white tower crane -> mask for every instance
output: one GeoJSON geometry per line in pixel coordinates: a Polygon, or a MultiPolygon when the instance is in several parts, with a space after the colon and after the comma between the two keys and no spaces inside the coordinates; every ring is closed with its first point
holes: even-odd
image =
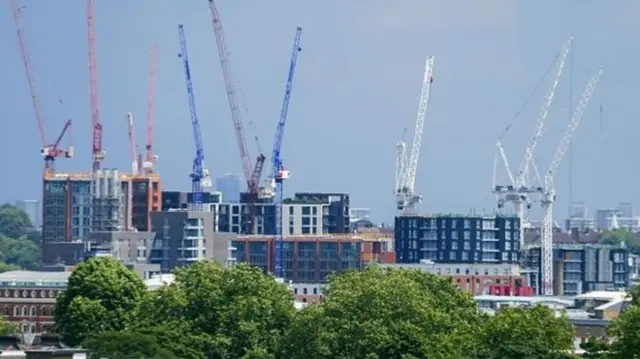
{"type": "Polygon", "coordinates": [[[532,163],[533,154],[539,140],[542,135],[549,110],[551,105],[558,85],[564,69],[567,57],[572,47],[573,37],[570,36],[568,40],[564,43],[556,59],[557,65],[555,74],[552,78],[548,88],[546,92],[536,120],[533,134],[525,148],[524,157],[514,177],[511,171],[504,149],[499,139],[496,146],[510,180],[510,185],[495,185],[496,178],[495,174],[496,168],[494,168],[494,176],[493,191],[498,201],[498,208],[503,208],[506,202],[513,203],[515,211],[521,221],[520,230],[520,241],[522,246],[524,238],[524,229],[527,222],[527,210],[531,208],[530,195],[534,193],[540,193],[543,189],[538,186],[533,186],[529,178],[529,170],[532,163]]]}
{"type": "Polygon", "coordinates": [[[396,165],[396,207],[405,214],[409,214],[415,212],[415,205],[422,201],[422,196],[414,194],[414,189],[420,148],[426,113],[430,97],[431,85],[433,81],[433,74],[434,56],[427,56],[425,63],[425,68],[423,81],[413,141],[411,149],[411,154],[408,161],[406,155],[406,145],[403,141],[399,141],[396,146],[398,151],[396,165]]]}
{"type": "Polygon", "coordinates": [[[544,185],[541,200],[543,210],[542,235],[541,247],[542,255],[542,295],[553,295],[553,245],[552,241],[553,231],[553,204],[556,198],[555,194],[554,177],[568,147],[577,128],[580,123],[586,108],[598,83],[603,72],[603,68],[600,68],[588,81],[581,98],[573,114],[544,178],[544,185]]]}

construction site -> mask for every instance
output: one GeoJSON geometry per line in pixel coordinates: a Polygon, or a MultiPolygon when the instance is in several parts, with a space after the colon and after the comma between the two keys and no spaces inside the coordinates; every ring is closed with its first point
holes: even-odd
{"type": "MultiPolygon", "coordinates": [[[[451,272],[453,263],[484,263],[495,280],[499,274],[527,288],[517,292],[552,295],[564,290],[581,291],[564,282],[555,258],[553,209],[556,198],[555,176],[603,73],[601,67],[588,79],[548,168],[540,173],[534,159],[537,146],[547,127],[546,120],[572,50],[573,36],[564,43],[544,77],[548,84],[522,159],[517,167],[511,167],[504,144],[510,124],[496,141],[494,173],[490,191],[495,197],[497,210],[491,214],[419,214],[423,198],[416,186],[422,139],[434,82],[435,56],[426,56],[417,113],[411,146],[403,140],[396,143],[394,202],[396,214],[393,240],[385,229],[372,226],[358,228],[349,219],[349,195],[344,193],[297,193],[291,198],[284,198],[283,183],[291,178],[290,170],[284,167],[281,152],[298,59],[301,52],[302,27],[294,28],[283,96],[271,153],[249,154],[244,116],[232,70],[230,56],[220,14],[214,0],[207,1],[230,117],[233,124],[244,184],[237,202],[226,201],[219,192],[214,192],[211,175],[206,164],[204,146],[196,105],[185,28],[181,23],[176,30],[194,143],[189,192],[165,190],[157,169],[159,157],[154,146],[154,97],[156,82],[157,45],[149,44],[146,127],[146,136],[143,150],[136,142],[133,113],[127,111],[122,117],[128,127],[130,162],[126,171],[105,165],[107,157],[103,142],[103,123],[100,116],[93,0],[86,0],[88,60],[92,137],[90,170],[78,173],[59,171],[55,164],[60,159],[72,160],[76,153],[71,136],[72,120],[66,121],[58,136],[52,139],[46,136],[44,118],[39,101],[22,21],[24,10],[17,0],[11,0],[17,36],[42,146],[40,152],[44,160],[42,236],[43,258],[60,258],[57,254],[47,255],[48,245],[83,242],[94,233],[115,232],[122,233],[149,232],[154,242],[136,245],[136,260],[152,262],[163,272],[171,270],[175,264],[213,257],[232,263],[247,262],[281,278],[304,283],[324,282],[329,272],[365,267],[366,261],[417,265],[426,260],[448,265],[445,269],[451,272]],[[532,228],[534,204],[540,208],[540,233],[536,243],[525,243],[525,232],[532,228]],[[224,237],[223,247],[204,243],[224,237]],[[530,249],[535,250],[536,258],[524,254],[530,249]],[[219,234],[234,234],[233,238],[219,234]]],[[[611,270],[610,278],[601,282],[613,285],[616,272],[611,270]]],[[[72,258],[80,258],[77,247],[73,251],[72,258]]],[[[482,293],[481,285],[469,285],[482,293]]],[[[585,282],[585,287],[602,285],[585,282]]]]}

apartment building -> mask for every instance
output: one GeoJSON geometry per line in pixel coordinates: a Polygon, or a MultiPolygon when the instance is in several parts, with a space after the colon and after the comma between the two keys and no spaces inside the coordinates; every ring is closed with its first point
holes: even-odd
{"type": "MultiPolygon", "coordinates": [[[[622,289],[628,287],[630,278],[629,265],[629,250],[623,246],[618,246],[594,244],[565,244],[560,243],[554,244],[553,255],[554,277],[554,295],[577,295],[591,291],[602,290],[622,289]]],[[[524,265],[528,281],[533,288],[535,293],[539,293],[541,270],[540,266],[541,258],[541,250],[540,245],[531,245],[524,250],[524,265]]]]}
{"type": "MultiPolygon", "coordinates": [[[[363,240],[360,236],[344,234],[346,235],[304,235],[284,236],[283,241],[283,261],[282,265],[285,280],[295,283],[325,283],[329,274],[342,272],[349,269],[361,269],[363,264],[361,258],[362,244],[363,240]]],[[[249,235],[245,236],[239,236],[233,242],[235,262],[246,263],[260,268],[265,272],[274,272],[274,258],[275,240],[274,236],[258,235],[249,235]]]]}
{"type": "Polygon", "coordinates": [[[183,267],[200,260],[211,259],[224,264],[230,259],[230,241],[237,236],[233,234],[216,232],[215,227],[215,212],[206,212],[182,210],[173,210],[166,212],[155,212],[151,214],[152,220],[152,231],[156,233],[150,251],[149,263],[159,264],[162,272],[167,272],[177,267],[183,267]]]}
{"type": "Polygon", "coordinates": [[[422,260],[428,260],[438,263],[519,263],[520,257],[519,219],[514,216],[495,215],[489,216],[471,214],[467,215],[434,214],[422,216],[400,216],[395,218],[395,247],[397,263],[418,263],[422,260]]]}

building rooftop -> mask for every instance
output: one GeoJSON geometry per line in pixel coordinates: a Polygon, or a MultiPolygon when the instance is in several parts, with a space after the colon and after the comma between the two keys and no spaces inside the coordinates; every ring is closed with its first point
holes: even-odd
{"type": "Polygon", "coordinates": [[[17,271],[11,271],[0,273],[0,286],[56,286],[65,287],[71,272],[58,272],[36,271],[27,271],[19,270],[17,271]]]}
{"type": "Polygon", "coordinates": [[[401,215],[397,217],[407,217],[411,218],[413,217],[436,218],[478,218],[485,219],[506,218],[517,218],[516,214],[507,214],[495,212],[489,213],[485,213],[472,212],[468,213],[429,213],[419,214],[401,215]]]}
{"type": "MultiPolygon", "coordinates": [[[[357,234],[309,234],[307,235],[289,235],[283,236],[284,241],[285,240],[312,241],[361,241],[366,239],[357,234]]],[[[273,235],[238,235],[236,240],[240,240],[261,241],[274,239],[276,237],[273,235]]]]}
{"type": "Polygon", "coordinates": [[[574,300],[565,297],[547,296],[507,296],[485,295],[480,295],[472,297],[476,301],[511,303],[515,303],[535,305],[540,304],[554,304],[561,305],[567,307],[574,305],[574,300]]]}
{"type": "Polygon", "coordinates": [[[153,290],[159,289],[161,287],[167,284],[170,284],[175,280],[175,276],[172,274],[161,274],[152,277],[148,279],[144,280],[144,283],[148,289],[153,290]]]}
{"type": "Polygon", "coordinates": [[[576,296],[575,299],[578,300],[588,300],[609,301],[615,301],[622,300],[627,298],[627,293],[623,291],[591,291],[593,292],[584,293],[576,296]]]}

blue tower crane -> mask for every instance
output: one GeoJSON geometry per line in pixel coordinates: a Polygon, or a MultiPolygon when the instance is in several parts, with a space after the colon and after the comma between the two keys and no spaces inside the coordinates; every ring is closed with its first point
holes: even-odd
{"type": "Polygon", "coordinates": [[[283,192],[283,180],[289,179],[290,175],[290,171],[285,171],[281,159],[280,154],[289,105],[293,81],[297,62],[298,54],[301,50],[300,44],[300,40],[302,28],[297,26],[293,46],[284,97],[281,109],[280,119],[277,126],[275,139],[272,153],[273,179],[275,183],[276,191],[276,196],[275,207],[276,211],[275,232],[276,236],[275,245],[275,260],[274,271],[277,278],[284,278],[282,262],[283,255],[282,226],[283,192]]]}
{"type": "Polygon", "coordinates": [[[196,108],[187,51],[186,40],[183,25],[178,25],[181,50],[179,56],[183,61],[185,74],[186,86],[188,97],[190,111],[190,115],[196,147],[196,152],[192,167],[192,172],[190,176],[192,180],[192,209],[198,211],[202,211],[202,181],[207,180],[208,174],[204,166],[204,157],[203,144],[199,122],[197,117],[196,108]]]}

